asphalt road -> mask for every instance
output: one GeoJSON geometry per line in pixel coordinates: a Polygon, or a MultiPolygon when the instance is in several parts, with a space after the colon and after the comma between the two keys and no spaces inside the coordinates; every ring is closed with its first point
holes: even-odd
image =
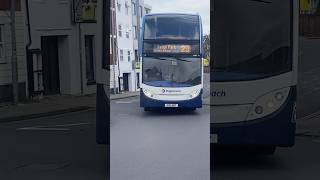
{"type": "Polygon", "coordinates": [[[111,101],[111,122],[110,173],[112,180],[204,180],[208,180],[210,172],[209,116],[209,107],[199,109],[195,112],[144,112],[139,106],[139,98],[135,98],[111,101]]]}
{"type": "Polygon", "coordinates": [[[274,156],[255,156],[246,154],[239,149],[235,149],[231,152],[215,152],[214,149],[211,153],[212,158],[211,169],[211,180],[231,180],[235,179],[254,180],[301,180],[305,179],[310,180],[318,180],[320,176],[319,167],[320,169],[320,139],[298,138],[296,144],[293,148],[279,148],[274,156]]]}
{"type": "Polygon", "coordinates": [[[103,145],[97,145],[95,141],[95,111],[82,112],[67,114],[53,117],[49,117],[29,120],[3,124],[0,125],[0,140],[1,144],[0,153],[0,180],[19,180],[24,179],[29,180],[69,180],[73,179],[80,180],[106,180],[109,167],[107,166],[109,152],[107,146],[103,145]]]}
{"type": "MultiPolygon", "coordinates": [[[[292,148],[279,148],[274,156],[254,156],[251,154],[245,154],[242,149],[224,149],[224,152],[219,152],[213,149],[211,152],[211,180],[228,180],[232,179],[261,180],[281,180],[285,179],[296,180],[306,179],[311,180],[318,180],[320,177],[320,139],[312,137],[306,138],[297,137],[296,145],[292,148]]],[[[300,55],[298,75],[298,97],[297,108],[298,118],[304,117],[320,110],[320,66],[319,55],[320,39],[301,39],[300,49],[300,55]]],[[[304,122],[298,121],[298,125],[304,122]]]]}

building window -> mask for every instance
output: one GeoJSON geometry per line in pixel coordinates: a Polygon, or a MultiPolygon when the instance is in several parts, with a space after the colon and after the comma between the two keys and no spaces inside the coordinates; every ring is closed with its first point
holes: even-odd
{"type": "Polygon", "coordinates": [[[142,6],[139,7],[140,11],[140,15],[142,18],[143,14],[143,10],[142,6]]]}
{"type": "Polygon", "coordinates": [[[129,13],[129,6],[126,2],[125,7],[125,12],[127,16],[129,13]]]}
{"type": "Polygon", "coordinates": [[[128,51],[128,62],[132,61],[131,60],[131,53],[132,52],[128,51]]]}
{"type": "Polygon", "coordinates": [[[148,14],[149,14],[151,10],[147,8],[145,8],[145,13],[148,14]]]}
{"type": "Polygon", "coordinates": [[[122,37],[122,26],[120,24],[118,27],[118,36],[121,37],[122,37]]]}
{"type": "Polygon", "coordinates": [[[123,54],[124,56],[123,51],[124,50],[120,50],[120,61],[123,61],[124,59],[123,54]]]}
{"type": "Polygon", "coordinates": [[[117,4],[117,8],[120,13],[121,11],[121,3],[118,2],[117,4]]]}
{"type": "Polygon", "coordinates": [[[137,39],[137,26],[133,26],[133,33],[134,39],[137,39]]]}
{"type": "Polygon", "coordinates": [[[4,25],[2,24],[0,24],[0,61],[4,61],[5,56],[4,51],[4,25]]]}
{"type": "Polygon", "coordinates": [[[135,60],[136,62],[140,62],[140,60],[138,54],[138,50],[135,50],[135,60]]]}
{"type": "Polygon", "coordinates": [[[137,88],[140,88],[140,78],[139,73],[136,73],[137,79],[136,77],[137,81],[137,88]]]}
{"type": "Polygon", "coordinates": [[[95,68],[94,51],[94,36],[92,35],[85,35],[85,49],[86,67],[86,76],[88,84],[91,83],[95,83],[95,68]]]}
{"type": "Polygon", "coordinates": [[[126,31],[126,38],[130,38],[129,33],[129,31],[126,31]]]}
{"type": "Polygon", "coordinates": [[[133,15],[134,15],[138,14],[136,12],[136,5],[133,1],[132,3],[132,9],[133,15]]]}

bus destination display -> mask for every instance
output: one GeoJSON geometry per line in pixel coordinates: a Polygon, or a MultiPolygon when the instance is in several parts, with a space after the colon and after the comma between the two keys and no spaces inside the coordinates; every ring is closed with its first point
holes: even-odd
{"type": "Polygon", "coordinates": [[[156,53],[190,53],[191,51],[191,46],[189,45],[182,45],[170,44],[166,44],[164,45],[155,45],[153,49],[153,52],[156,53]]]}

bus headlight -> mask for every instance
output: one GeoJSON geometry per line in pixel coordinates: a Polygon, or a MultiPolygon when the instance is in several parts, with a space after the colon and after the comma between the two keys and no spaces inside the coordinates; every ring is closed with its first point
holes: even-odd
{"type": "Polygon", "coordinates": [[[143,92],[147,97],[152,98],[154,97],[153,93],[149,90],[147,89],[143,89],[143,92]]]}
{"type": "Polygon", "coordinates": [[[275,95],[275,99],[279,101],[282,101],[284,97],[283,93],[281,92],[277,92],[275,95]]]}
{"type": "Polygon", "coordinates": [[[200,94],[201,90],[199,89],[197,90],[196,90],[190,93],[189,97],[191,98],[191,99],[196,97],[200,94]]]}
{"type": "Polygon", "coordinates": [[[247,117],[247,120],[252,120],[264,117],[271,114],[280,108],[285,102],[289,94],[290,88],[291,87],[287,87],[287,88],[280,89],[266,94],[258,98],[253,105],[247,117]]]}
{"type": "Polygon", "coordinates": [[[262,114],[263,112],[263,107],[261,106],[256,106],[255,109],[255,113],[258,114],[262,114]]]}

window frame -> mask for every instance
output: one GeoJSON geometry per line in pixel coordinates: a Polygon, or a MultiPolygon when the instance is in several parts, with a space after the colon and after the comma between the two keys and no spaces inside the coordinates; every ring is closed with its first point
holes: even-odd
{"type": "Polygon", "coordinates": [[[128,62],[131,62],[131,51],[129,49],[127,52],[128,57],[127,58],[128,62]]]}
{"type": "Polygon", "coordinates": [[[125,4],[125,14],[128,15],[129,15],[129,6],[126,2],[125,4]]]}
{"type": "Polygon", "coordinates": [[[124,51],[125,50],[121,49],[119,51],[119,57],[120,61],[124,61],[124,51]]]}
{"type": "Polygon", "coordinates": [[[121,12],[121,6],[122,6],[120,2],[117,2],[117,8],[118,12],[121,12]]]}
{"type": "Polygon", "coordinates": [[[137,39],[138,34],[137,33],[137,26],[135,24],[133,27],[133,35],[134,39],[137,39]]]}
{"type": "Polygon", "coordinates": [[[136,8],[136,3],[134,2],[132,2],[132,13],[135,17],[137,15],[136,8]]]}
{"type": "Polygon", "coordinates": [[[122,37],[122,25],[120,23],[118,26],[118,36],[121,37],[122,37]]]}

